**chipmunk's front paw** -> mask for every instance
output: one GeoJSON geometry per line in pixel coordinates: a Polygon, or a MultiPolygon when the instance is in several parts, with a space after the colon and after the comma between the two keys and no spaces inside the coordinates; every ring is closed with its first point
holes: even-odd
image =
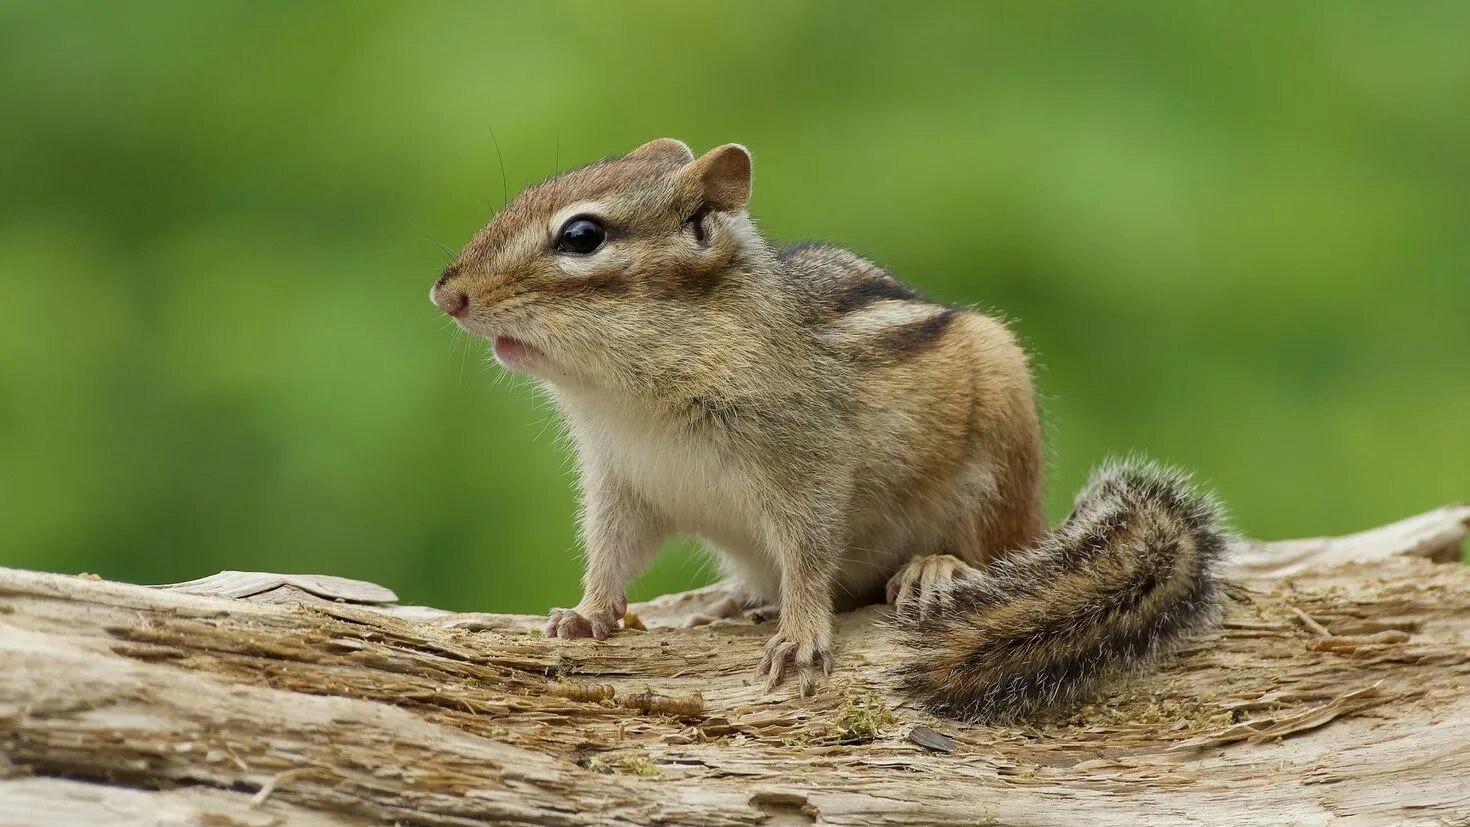
{"type": "Polygon", "coordinates": [[[603,641],[617,626],[620,617],[611,610],[602,610],[579,607],[575,609],[556,609],[552,611],[544,630],[547,637],[573,638],[584,638],[589,637],[603,641]]]}
{"type": "Polygon", "coordinates": [[[803,641],[779,632],[767,642],[756,675],[765,677],[767,691],[773,690],[782,683],[785,677],[793,672],[797,675],[800,692],[804,696],[810,696],[831,672],[832,658],[830,643],[825,637],[803,641]]]}

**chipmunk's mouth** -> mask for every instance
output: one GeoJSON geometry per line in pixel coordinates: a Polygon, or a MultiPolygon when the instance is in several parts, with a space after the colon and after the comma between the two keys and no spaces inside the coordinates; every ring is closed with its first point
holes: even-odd
{"type": "Polygon", "coordinates": [[[545,355],[541,350],[530,344],[512,337],[502,335],[495,338],[493,344],[493,349],[495,357],[503,366],[513,370],[521,370],[531,366],[543,360],[545,355]]]}

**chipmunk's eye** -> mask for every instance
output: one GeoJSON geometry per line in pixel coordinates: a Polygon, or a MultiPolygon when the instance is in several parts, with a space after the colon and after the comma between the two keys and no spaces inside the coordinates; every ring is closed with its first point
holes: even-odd
{"type": "Polygon", "coordinates": [[[571,219],[563,226],[556,247],[559,252],[583,255],[591,253],[601,246],[606,237],[605,228],[595,219],[584,216],[578,216],[571,219]]]}

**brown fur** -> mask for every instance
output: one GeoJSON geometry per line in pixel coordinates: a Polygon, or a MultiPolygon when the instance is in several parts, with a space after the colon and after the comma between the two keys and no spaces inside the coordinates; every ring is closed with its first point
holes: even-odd
{"type": "MultiPolygon", "coordinates": [[[[992,317],[930,302],[871,262],[840,248],[812,244],[777,251],[761,237],[747,211],[752,168],[745,148],[727,144],[697,158],[677,140],[659,139],[630,153],[555,177],[522,193],[473,238],[432,289],[432,297],[466,328],[500,343],[521,342],[501,360],[539,379],[563,412],[580,461],[587,568],[583,599],[575,609],[554,611],[547,630],[552,636],[606,636],[625,607],[624,589],[671,532],[699,537],[725,561],[733,588],[750,601],[779,601],[781,621],[759,668],[773,687],[792,671],[809,692],[829,667],[832,610],[877,598],[886,583],[899,589],[919,605],[946,600],[951,584],[1006,553],[1031,546],[1043,538],[1041,440],[1027,358],[1006,326],[992,317]],[[557,250],[560,228],[577,217],[600,222],[607,240],[584,255],[557,250]]],[[[1045,608],[1042,596],[1027,596],[1010,613],[1045,608]]],[[[936,660],[956,668],[964,652],[946,649],[936,660]]]]}
{"type": "Polygon", "coordinates": [[[1193,491],[1182,474],[1136,461],[1103,468],[1079,497],[1075,512],[1061,528],[1036,546],[1006,558],[955,585],[937,610],[907,620],[903,631],[914,658],[898,676],[904,686],[939,712],[976,720],[1006,720],[1083,696],[1111,675],[1137,669],[1217,618],[1217,566],[1227,547],[1220,508],[1210,497],[1193,491]]]}

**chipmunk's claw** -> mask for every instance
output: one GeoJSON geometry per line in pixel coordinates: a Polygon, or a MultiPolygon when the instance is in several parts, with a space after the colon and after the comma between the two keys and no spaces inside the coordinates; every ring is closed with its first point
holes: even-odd
{"type": "Polygon", "coordinates": [[[896,613],[901,617],[927,618],[931,614],[937,614],[951,606],[954,585],[965,580],[984,577],[984,572],[951,555],[928,555],[912,559],[889,580],[886,587],[887,601],[895,606],[896,613]]]}
{"type": "Polygon", "coordinates": [[[787,675],[795,672],[801,696],[811,696],[831,672],[832,658],[829,642],[824,639],[803,641],[793,639],[782,633],[778,633],[767,642],[757,672],[757,677],[764,677],[766,690],[773,691],[782,683],[787,675]]]}

